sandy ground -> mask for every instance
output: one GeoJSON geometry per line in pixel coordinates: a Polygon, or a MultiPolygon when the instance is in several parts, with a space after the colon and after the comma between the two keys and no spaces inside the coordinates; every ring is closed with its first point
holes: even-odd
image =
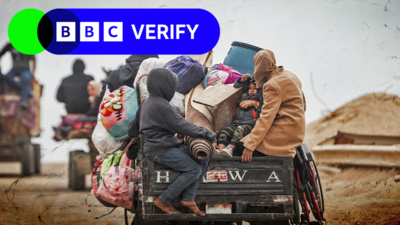
{"type": "MultiPolygon", "coordinates": [[[[85,191],[74,192],[67,189],[68,184],[67,173],[67,164],[53,165],[55,164],[42,164],[42,176],[36,176],[20,178],[14,176],[12,177],[0,177],[0,224],[72,224],[76,225],[91,224],[124,224],[123,210],[119,207],[111,214],[99,219],[95,218],[107,213],[112,209],[103,206],[91,195],[89,190],[85,191]]],[[[134,218],[133,214],[128,213],[130,222],[134,218]]]]}
{"type": "MultiPolygon", "coordinates": [[[[20,178],[16,176],[0,177],[0,224],[103,224],[124,224],[123,210],[119,208],[109,215],[99,219],[94,219],[112,210],[103,206],[87,191],[74,192],[67,190],[67,165],[42,164],[43,175],[39,176],[20,178]]],[[[385,224],[389,225],[400,224],[400,170],[389,170],[358,168],[321,170],[322,183],[325,196],[325,215],[330,225],[354,224],[385,224]]],[[[134,215],[129,213],[129,222],[133,219],[134,215]]],[[[0,171],[6,171],[0,167],[0,171]]]]}
{"type": "Polygon", "coordinates": [[[322,172],[321,175],[325,199],[325,216],[330,223],[341,225],[348,224],[354,225],[385,224],[389,225],[400,224],[400,170],[383,170],[376,168],[353,168],[338,169],[337,173],[330,173],[322,172]]]}

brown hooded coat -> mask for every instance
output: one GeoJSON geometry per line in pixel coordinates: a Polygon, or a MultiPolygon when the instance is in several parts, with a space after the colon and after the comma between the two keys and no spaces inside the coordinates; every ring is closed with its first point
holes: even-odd
{"type": "Polygon", "coordinates": [[[254,56],[255,68],[254,76],[257,83],[267,80],[263,87],[263,91],[264,103],[262,107],[261,113],[252,132],[241,140],[246,148],[252,151],[256,150],[264,154],[276,156],[291,157],[295,157],[295,148],[303,143],[305,132],[305,117],[304,113],[306,108],[306,104],[301,83],[296,75],[286,70],[281,66],[277,67],[275,63],[275,58],[273,52],[266,50],[261,50],[254,56]]]}

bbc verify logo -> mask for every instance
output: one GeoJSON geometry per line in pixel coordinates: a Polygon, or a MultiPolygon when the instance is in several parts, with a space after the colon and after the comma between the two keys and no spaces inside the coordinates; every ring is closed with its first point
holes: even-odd
{"type": "MultiPolygon", "coordinates": [[[[133,24],[131,24],[133,34],[134,32],[135,39],[140,39],[145,31],[144,38],[149,39],[180,39],[186,32],[190,32],[190,39],[195,39],[195,34],[200,24],[195,24],[193,27],[189,24],[180,24],[168,26],[164,24],[141,24],[140,26],[133,24]]],[[[123,42],[123,22],[103,22],[103,41],[108,42],[123,42]]],[[[80,42],[99,42],[100,30],[98,22],[80,22],[80,42]]],[[[76,42],[76,26],[75,22],[56,22],[57,32],[57,42],[76,42]]]]}
{"type": "Polygon", "coordinates": [[[35,9],[27,9],[21,11],[14,16],[9,25],[9,34],[10,40],[14,47],[22,53],[35,54],[45,50],[54,54],[72,54],[76,55],[83,54],[197,54],[203,54],[213,49],[220,37],[220,29],[217,19],[208,11],[201,9],[55,9],[45,13],[35,9]],[[26,27],[26,18],[30,18],[30,29],[21,29],[26,27]]]}
{"type": "MultiPolygon", "coordinates": [[[[76,22],[56,22],[56,42],[76,42],[76,22]]],[[[100,29],[99,22],[80,22],[79,27],[80,25],[80,42],[100,42],[100,29]]],[[[108,42],[123,42],[123,22],[104,22],[103,25],[104,29],[103,30],[103,40],[101,41],[108,42]]]]}

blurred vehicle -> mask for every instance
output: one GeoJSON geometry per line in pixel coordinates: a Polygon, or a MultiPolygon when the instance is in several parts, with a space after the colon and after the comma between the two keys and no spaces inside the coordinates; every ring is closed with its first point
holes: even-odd
{"type": "MultiPolygon", "coordinates": [[[[43,86],[34,78],[31,83],[31,97],[27,108],[21,108],[20,93],[6,84],[4,83],[5,94],[0,96],[0,162],[21,162],[22,166],[22,175],[27,176],[36,173],[40,173],[40,145],[31,143],[31,137],[40,137],[40,99],[42,95],[43,86]]],[[[4,82],[3,77],[0,69],[0,82],[4,82]]]]}

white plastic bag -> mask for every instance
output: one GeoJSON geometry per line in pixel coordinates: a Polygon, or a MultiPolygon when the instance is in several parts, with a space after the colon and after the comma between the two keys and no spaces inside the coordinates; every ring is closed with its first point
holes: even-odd
{"type": "Polygon", "coordinates": [[[94,145],[99,152],[100,154],[100,159],[103,159],[114,152],[122,147],[125,141],[126,140],[117,141],[116,142],[112,136],[111,136],[100,122],[99,124],[98,122],[92,134],[92,140],[94,145]]]}
{"type": "Polygon", "coordinates": [[[140,99],[140,103],[142,103],[149,95],[149,93],[147,89],[147,78],[148,78],[147,74],[144,74],[140,79],[138,84],[137,89],[139,93],[140,99]]]}
{"type": "Polygon", "coordinates": [[[175,93],[175,94],[169,103],[170,103],[170,105],[174,107],[182,117],[185,117],[185,96],[183,94],[176,92],[175,93]]]}
{"type": "Polygon", "coordinates": [[[166,61],[156,58],[148,58],[142,62],[139,68],[133,84],[133,87],[137,89],[139,83],[138,83],[141,77],[146,74],[149,74],[150,71],[155,68],[163,68],[163,67],[166,62],[166,61]]]}

